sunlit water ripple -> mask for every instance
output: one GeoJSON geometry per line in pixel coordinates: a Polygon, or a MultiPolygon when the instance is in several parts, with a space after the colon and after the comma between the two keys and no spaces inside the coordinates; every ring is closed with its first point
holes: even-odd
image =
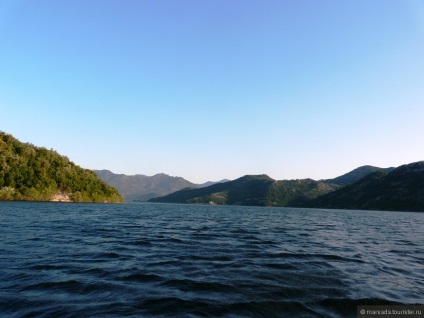
{"type": "Polygon", "coordinates": [[[157,204],[123,204],[119,205],[0,202],[0,312],[2,317],[229,317],[356,317],[356,306],[368,304],[424,304],[424,213],[411,213],[216,206],[157,204]]]}

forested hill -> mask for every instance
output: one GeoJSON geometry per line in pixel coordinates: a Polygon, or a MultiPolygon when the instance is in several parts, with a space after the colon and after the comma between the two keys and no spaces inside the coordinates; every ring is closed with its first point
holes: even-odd
{"type": "Polygon", "coordinates": [[[378,171],[387,173],[390,172],[395,169],[394,167],[386,168],[381,168],[373,166],[367,165],[366,166],[362,166],[355,169],[341,176],[332,179],[320,180],[327,183],[336,184],[341,186],[345,186],[356,182],[360,180],[370,174],[378,171]]]}
{"type": "Polygon", "coordinates": [[[309,179],[276,181],[265,175],[251,176],[246,176],[236,180],[199,189],[184,189],[159,198],[151,199],[152,202],[182,203],[203,203],[233,205],[285,206],[296,207],[323,208],[371,210],[415,211],[424,212],[424,160],[394,168],[388,168],[384,169],[370,166],[361,167],[338,178],[332,179],[330,184],[326,180],[316,181],[309,179]],[[366,175],[353,183],[348,184],[362,176],[366,175]]]}
{"type": "Polygon", "coordinates": [[[60,155],[55,151],[21,142],[9,134],[0,131],[0,200],[48,201],[96,202],[123,202],[124,200],[117,190],[99,179],[93,171],[79,167],[72,162],[66,157],[60,155]]]}
{"type": "Polygon", "coordinates": [[[324,208],[357,209],[378,210],[413,211],[424,212],[424,161],[420,161],[401,166],[388,172],[377,171],[352,184],[331,193],[329,193],[307,203],[307,207],[324,208]]]}
{"type": "Polygon", "coordinates": [[[230,205],[272,206],[302,206],[306,202],[321,195],[336,190],[339,186],[309,179],[297,180],[287,180],[277,181],[266,175],[248,175],[232,181],[216,184],[205,188],[189,189],[184,189],[159,198],[150,199],[151,202],[184,203],[202,203],[230,205]]]}

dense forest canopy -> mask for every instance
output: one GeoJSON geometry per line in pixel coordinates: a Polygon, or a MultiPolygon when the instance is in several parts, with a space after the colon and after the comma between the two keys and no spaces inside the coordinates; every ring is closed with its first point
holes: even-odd
{"type": "Polygon", "coordinates": [[[66,195],[70,201],[77,202],[123,202],[123,198],[118,191],[99,179],[93,171],[81,168],[73,163],[66,157],[59,154],[55,151],[41,147],[37,147],[29,143],[22,143],[11,135],[0,131],[0,200],[50,201],[56,194],[60,193],[66,195]]]}

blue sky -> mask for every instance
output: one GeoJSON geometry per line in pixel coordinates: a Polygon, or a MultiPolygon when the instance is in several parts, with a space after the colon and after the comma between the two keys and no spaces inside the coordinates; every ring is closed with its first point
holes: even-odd
{"type": "Polygon", "coordinates": [[[106,0],[38,1],[0,0],[0,130],[10,133],[22,141],[56,150],[84,168],[110,170],[116,173],[153,175],[159,173],[181,176],[193,182],[236,178],[246,174],[267,174],[275,179],[332,178],[365,164],[383,167],[396,166],[424,159],[424,1],[416,0],[302,1],[200,0],[110,1],[106,0]]]}

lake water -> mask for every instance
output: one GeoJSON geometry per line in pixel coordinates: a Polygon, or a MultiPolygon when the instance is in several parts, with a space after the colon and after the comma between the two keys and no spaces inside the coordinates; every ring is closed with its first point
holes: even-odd
{"type": "Polygon", "coordinates": [[[0,317],[356,317],[356,305],[383,304],[424,304],[424,213],[328,210],[164,204],[123,204],[117,205],[45,203],[0,202],[0,317]]]}

